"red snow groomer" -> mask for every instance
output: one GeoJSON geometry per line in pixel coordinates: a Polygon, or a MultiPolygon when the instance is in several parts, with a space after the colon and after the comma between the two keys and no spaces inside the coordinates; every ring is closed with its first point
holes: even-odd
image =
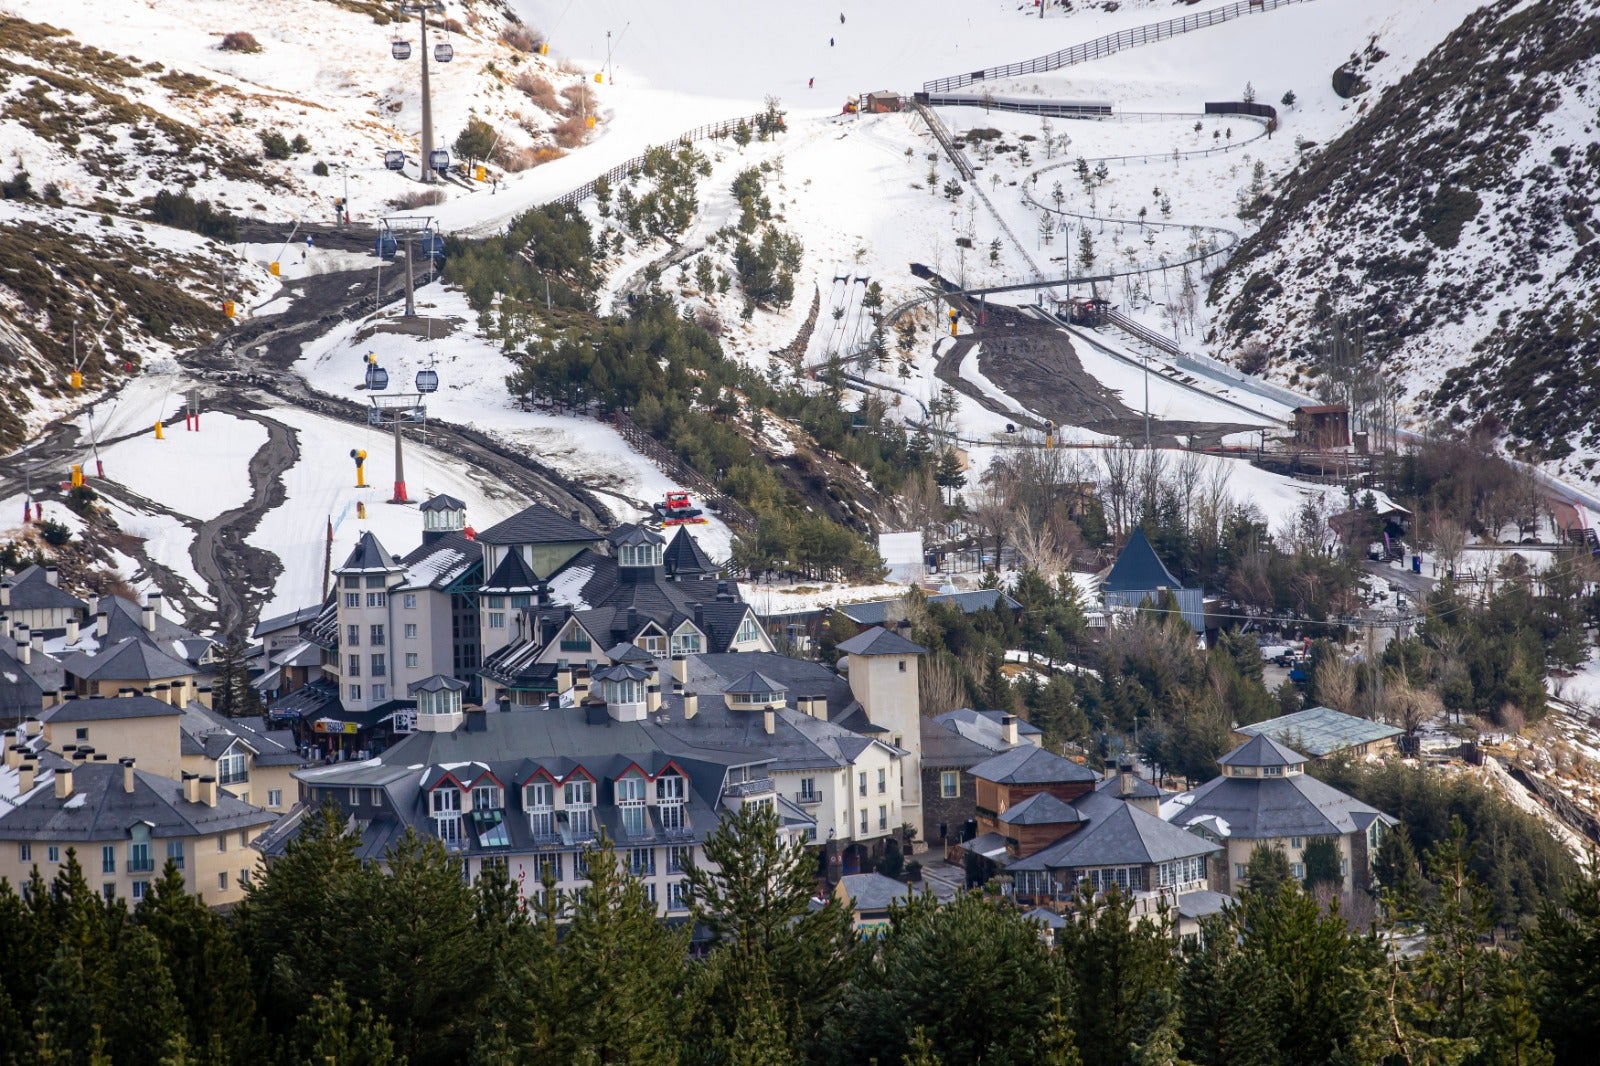
{"type": "Polygon", "coordinates": [[[669,526],[692,524],[704,524],[708,521],[701,510],[693,506],[688,491],[674,491],[666,494],[663,502],[654,505],[654,509],[662,525],[669,526]]]}

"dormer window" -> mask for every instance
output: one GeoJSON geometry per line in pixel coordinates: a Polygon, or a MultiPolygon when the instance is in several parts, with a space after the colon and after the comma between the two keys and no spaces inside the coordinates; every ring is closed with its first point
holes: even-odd
{"type": "Polygon", "coordinates": [[[462,795],[459,789],[449,784],[441,784],[430,793],[430,811],[436,837],[448,844],[460,843],[461,837],[461,817],[462,795]]]}
{"type": "Polygon", "coordinates": [[[671,638],[671,655],[698,655],[703,653],[703,637],[698,631],[691,628],[685,627],[671,638]]]}
{"type": "Polygon", "coordinates": [[[639,680],[625,679],[608,679],[603,682],[606,703],[619,704],[644,703],[644,683],[639,680]]]}
{"type": "Polygon", "coordinates": [[[530,831],[536,837],[547,837],[555,835],[553,805],[553,786],[549,781],[529,782],[524,789],[524,803],[529,815],[530,831]]]}
{"type": "Polygon", "coordinates": [[[625,544],[619,547],[618,556],[619,565],[623,567],[648,567],[661,566],[663,562],[663,547],[655,544],[629,545],[625,544]]]}
{"type": "Polygon", "coordinates": [[[492,784],[476,785],[472,791],[474,810],[493,810],[502,808],[501,789],[497,786],[492,784]]]}
{"type": "Polygon", "coordinates": [[[593,822],[594,786],[592,781],[586,779],[568,782],[564,787],[564,805],[566,809],[568,824],[575,839],[586,839],[594,835],[593,822]]]}
{"type": "Polygon", "coordinates": [[[753,616],[747,614],[736,635],[735,642],[740,644],[753,642],[758,640],[760,635],[760,629],[753,616]]]}
{"type": "Polygon", "coordinates": [[[684,807],[686,800],[686,780],[677,774],[665,774],[656,781],[658,812],[663,830],[681,830],[685,826],[684,807]]]}
{"type": "Polygon", "coordinates": [[[641,836],[645,834],[647,823],[645,807],[646,791],[646,781],[641,777],[631,775],[615,781],[616,799],[621,817],[623,832],[631,836],[641,836]]]}

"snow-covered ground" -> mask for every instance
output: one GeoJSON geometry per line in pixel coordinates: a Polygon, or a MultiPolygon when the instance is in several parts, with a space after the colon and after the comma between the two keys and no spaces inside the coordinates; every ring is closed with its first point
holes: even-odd
{"type": "Polygon", "coordinates": [[[148,498],[195,519],[210,520],[248,501],[252,493],[248,469],[250,460],[267,440],[267,430],[258,422],[218,413],[202,413],[199,432],[188,431],[181,423],[164,430],[164,439],[156,440],[153,431],[134,436],[101,450],[107,477],[148,498]]]}

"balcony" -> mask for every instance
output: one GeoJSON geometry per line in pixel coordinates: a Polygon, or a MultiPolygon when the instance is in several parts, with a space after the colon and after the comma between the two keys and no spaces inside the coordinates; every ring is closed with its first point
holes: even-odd
{"type": "Polygon", "coordinates": [[[218,779],[220,785],[225,786],[249,783],[249,773],[247,769],[220,771],[218,779]]]}
{"type": "Polygon", "coordinates": [[[558,642],[558,647],[561,652],[578,652],[587,653],[592,651],[592,643],[588,640],[562,640],[558,642]]]}
{"type": "Polygon", "coordinates": [[[127,863],[127,872],[132,873],[149,873],[154,871],[155,867],[153,859],[149,857],[141,858],[130,858],[127,863]]]}
{"type": "Polygon", "coordinates": [[[822,795],[818,792],[806,792],[802,791],[795,794],[793,799],[799,804],[808,806],[822,803],[822,795]]]}

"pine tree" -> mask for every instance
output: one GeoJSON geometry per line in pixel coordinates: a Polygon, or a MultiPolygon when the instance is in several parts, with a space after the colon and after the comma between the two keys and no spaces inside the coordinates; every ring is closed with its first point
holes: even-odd
{"type": "Polygon", "coordinates": [[[1078,899],[1073,921],[1063,930],[1057,956],[1060,967],[1093,981],[1075,998],[1073,1024],[1084,1066],[1123,1066],[1133,1048],[1168,1024],[1170,997],[1177,984],[1177,970],[1171,947],[1170,921],[1164,911],[1153,919],[1132,917],[1131,900],[1116,890],[1097,898],[1085,887],[1078,899]]]}
{"type": "Polygon", "coordinates": [[[120,1066],[158,1066],[186,1047],[184,1010],[163,959],[159,941],[149,932],[136,926],[123,931],[112,961],[108,995],[99,1012],[106,1049],[120,1066]]]}
{"type": "Polygon", "coordinates": [[[1286,855],[1281,849],[1262,842],[1254,847],[1246,871],[1249,891],[1259,897],[1272,898],[1292,888],[1292,872],[1286,855]]]}
{"type": "Polygon", "coordinates": [[[295,1061],[331,1066],[388,1066],[406,1061],[396,1051],[388,1022],[363,1003],[352,1006],[342,983],[334,982],[327,993],[317,993],[312,999],[308,1010],[294,1026],[294,1042],[299,1051],[295,1061]]]}
{"type": "Polygon", "coordinates": [[[212,706],[217,713],[231,717],[247,717],[263,714],[263,706],[259,694],[251,683],[247,658],[247,649],[241,639],[235,636],[222,646],[218,661],[218,673],[213,685],[212,706]]]}
{"type": "Polygon", "coordinates": [[[1185,955],[1180,982],[1184,1009],[1182,1030],[1185,1046],[1199,1066],[1272,1066],[1280,1059],[1268,1016],[1269,996],[1263,993],[1276,985],[1273,962],[1241,948],[1237,911],[1203,919],[1199,943],[1185,955]]]}
{"type": "Polygon", "coordinates": [[[1305,871],[1303,886],[1307,892],[1315,892],[1319,886],[1328,885],[1337,888],[1343,884],[1340,853],[1334,837],[1316,837],[1308,840],[1302,852],[1302,860],[1305,871]]]}
{"type": "Polygon", "coordinates": [[[1526,933],[1523,955],[1531,987],[1531,998],[1539,1016],[1541,1031],[1549,1039],[1557,1062],[1583,1062],[1600,1038],[1600,998],[1594,994],[1600,987],[1600,871],[1592,867],[1569,886],[1563,899],[1547,899],[1539,908],[1537,921],[1526,933]]]}

